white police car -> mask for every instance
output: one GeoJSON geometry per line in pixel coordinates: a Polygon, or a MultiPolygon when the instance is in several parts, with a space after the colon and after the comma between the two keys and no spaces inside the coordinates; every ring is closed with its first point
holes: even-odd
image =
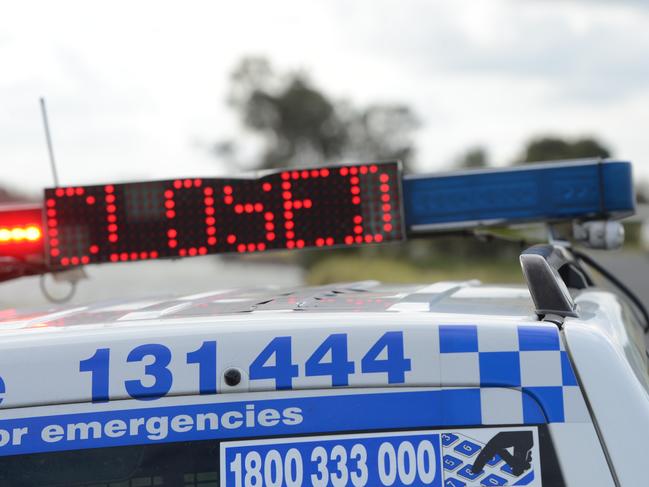
{"type": "MultiPolygon", "coordinates": [[[[467,486],[490,485],[571,486],[646,485],[644,439],[649,431],[649,378],[641,323],[624,297],[594,287],[582,263],[589,258],[557,244],[530,248],[520,256],[528,287],[441,282],[427,286],[392,286],[366,281],[313,288],[228,290],[164,300],[124,301],[35,312],[5,311],[0,315],[0,486],[252,486],[467,486]]],[[[221,251],[255,252],[273,248],[323,247],[395,240],[412,233],[506,221],[597,219],[618,217],[633,210],[629,164],[597,161],[509,170],[400,180],[397,164],[385,164],[286,171],[251,180],[187,180],[46,190],[43,228],[46,260],[14,253],[5,263],[8,274],[53,271],[88,263],[203,254],[221,251]]],[[[615,243],[615,225],[604,222],[576,226],[593,243],[615,243]]]]}

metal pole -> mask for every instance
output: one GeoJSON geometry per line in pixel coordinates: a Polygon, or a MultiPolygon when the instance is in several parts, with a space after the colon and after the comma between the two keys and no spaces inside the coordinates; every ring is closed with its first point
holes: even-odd
{"type": "Polygon", "coordinates": [[[42,115],[45,133],[49,156],[55,186],[58,187],[59,186],[59,182],[53,150],[50,133],[48,120],[46,108],[45,99],[41,96],[40,101],[41,111],[42,115]]]}

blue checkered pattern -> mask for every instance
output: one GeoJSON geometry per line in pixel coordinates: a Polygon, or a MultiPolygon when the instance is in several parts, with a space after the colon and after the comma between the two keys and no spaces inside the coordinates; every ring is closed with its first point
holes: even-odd
{"type": "Polygon", "coordinates": [[[540,323],[514,326],[466,325],[439,325],[439,343],[442,386],[470,387],[479,384],[480,405],[482,424],[495,424],[512,423],[512,418],[523,424],[530,424],[550,422],[579,422],[590,421],[586,406],[569,359],[555,325],[540,323]],[[494,388],[517,389],[520,393],[507,396],[494,388]]]}

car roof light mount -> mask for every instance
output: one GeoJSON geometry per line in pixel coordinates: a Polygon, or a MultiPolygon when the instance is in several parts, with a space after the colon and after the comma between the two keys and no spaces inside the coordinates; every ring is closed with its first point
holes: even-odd
{"type": "Polygon", "coordinates": [[[589,282],[589,278],[580,269],[571,257],[568,249],[560,245],[543,244],[530,247],[520,255],[520,262],[526,282],[535,306],[535,312],[545,321],[551,321],[561,327],[566,317],[578,317],[577,308],[566,282],[576,283],[574,287],[585,287],[589,282]]]}
{"type": "Polygon", "coordinates": [[[573,222],[572,233],[573,239],[580,244],[593,249],[608,250],[614,250],[622,247],[625,237],[625,232],[623,224],[619,221],[601,220],[595,221],[573,222]]]}

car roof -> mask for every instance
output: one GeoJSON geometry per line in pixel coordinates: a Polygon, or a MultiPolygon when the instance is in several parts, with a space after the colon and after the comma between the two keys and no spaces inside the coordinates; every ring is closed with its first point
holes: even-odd
{"type": "MultiPolygon", "coordinates": [[[[331,333],[347,333],[358,341],[375,339],[378,334],[397,329],[409,335],[411,356],[434,365],[426,374],[429,386],[456,385],[450,376],[441,382],[440,360],[441,334],[468,333],[489,351],[518,350],[521,330],[535,330],[525,340],[537,340],[543,346],[550,333],[554,351],[541,357],[556,367],[557,353],[565,354],[564,337],[555,323],[539,321],[529,292],[526,287],[483,285],[476,281],[435,283],[430,285],[385,285],[372,280],[323,286],[282,289],[268,287],[214,291],[186,296],[113,301],[24,312],[12,309],[0,311],[0,364],[5,382],[12,388],[12,395],[3,399],[3,408],[23,407],[88,401],[87,380],[77,375],[79,360],[92,356],[92,351],[107,347],[124,361],[129,350],[144,343],[159,343],[169,347],[179,356],[195,349],[201,341],[216,340],[223,345],[219,357],[224,364],[245,368],[261,346],[277,336],[288,334],[295,340],[296,354],[304,354],[313,340],[331,333]],[[62,370],[72,378],[63,386],[53,377],[62,370]]],[[[604,326],[598,322],[614,319],[609,314],[617,307],[611,293],[590,291],[580,298],[589,325],[596,329],[604,326]]],[[[173,394],[198,394],[183,374],[177,376],[179,389],[173,394]]],[[[354,387],[389,386],[373,378],[359,377],[354,387]]],[[[419,376],[408,377],[403,386],[421,385],[419,376]]],[[[564,326],[587,324],[579,319],[569,319],[564,326]]],[[[616,343],[614,348],[621,349],[623,344],[616,343]]],[[[597,349],[587,352],[596,356],[597,349]]]]}
{"type": "MultiPolygon", "coordinates": [[[[142,364],[131,364],[127,357],[136,347],[152,344],[167,347],[181,363],[185,355],[209,340],[219,343],[218,363],[246,371],[260,349],[276,337],[290,335],[296,356],[309,353],[314,340],[336,333],[347,333],[350,340],[350,353],[359,353],[359,343],[373,342],[387,332],[398,330],[407,337],[411,359],[424,363],[417,373],[407,377],[403,386],[440,385],[439,330],[452,328],[477,340],[480,328],[480,339],[490,346],[498,343],[510,348],[518,346],[518,332],[521,327],[534,327],[556,335],[559,329],[552,323],[539,323],[529,292],[524,287],[484,286],[476,281],[438,283],[431,285],[384,285],[374,281],[288,289],[262,288],[214,291],[195,295],[107,302],[81,306],[70,306],[27,312],[5,310],[0,323],[0,371],[10,393],[3,399],[2,408],[11,408],[86,402],[90,400],[87,375],[79,374],[80,360],[86,360],[98,350],[110,350],[114,370],[127,375],[142,364]]],[[[192,375],[185,366],[174,375],[173,395],[198,395],[192,375]]],[[[360,373],[352,387],[389,387],[388,378],[360,373]]],[[[120,384],[111,395],[111,400],[127,399],[120,384]]],[[[256,390],[275,390],[271,385],[255,385],[256,390]]],[[[307,382],[294,385],[293,389],[311,388],[307,382]]]]}
{"type": "Polygon", "coordinates": [[[217,320],[221,317],[235,315],[251,316],[272,313],[276,319],[278,314],[313,313],[387,313],[394,314],[425,313],[468,318],[481,316],[517,321],[537,320],[529,291],[523,286],[497,286],[483,285],[476,281],[454,282],[441,282],[429,285],[389,285],[371,281],[308,287],[286,288],[267,287],[219,290],[184,296],[169,296],[107,301],[90,304],[27,310],[7,309],[0,311],[0,332],[50,327],[62,328],[101,324],[105,325],[150,322],[168,322],[182,320],[217,320]]]}

